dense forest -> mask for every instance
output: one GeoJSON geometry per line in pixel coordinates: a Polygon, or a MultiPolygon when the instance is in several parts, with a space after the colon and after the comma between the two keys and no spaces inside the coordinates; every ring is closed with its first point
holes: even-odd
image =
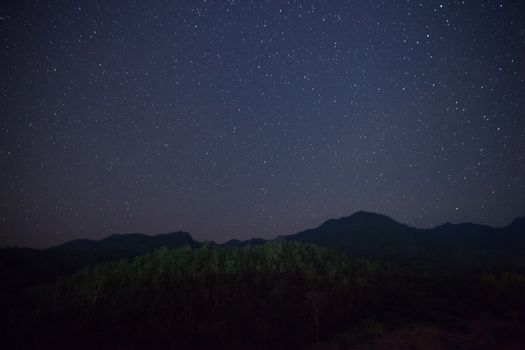
{"type": "Polygon", "coordinates": [[[520,349],[525,345],[525,272],[520,268],[480,268],[452,269],[441,267],[424,267],[382,259],[358,258],[312,244],[279,239],[262,244],[228,245],[203,244],[198,247],[186,244],[177,248],[158,248],[147,254],[88,266],[72,274],[60,277],[55,282],[2,294],[0,334],[4,348],[24,348],[193,349],[350,349],[434,348],[481,349],[520,349]]]}

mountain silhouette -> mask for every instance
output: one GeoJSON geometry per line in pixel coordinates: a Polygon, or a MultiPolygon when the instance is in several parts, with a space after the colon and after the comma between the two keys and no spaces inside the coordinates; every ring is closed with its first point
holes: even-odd
{"type": "MultiPolygon", "coordinates": [[[[316,228],[309,229],[290,235],[277,237],[279,239],[310,243],[340,251],[354,257],[398,261],[420,264],[432,262],[442,264],[446,263],[459,265],[469,263],[498,264],[525,264],[525,217],[517,218],[506,227],[500,228],[469,223],[454,224],[448,223],[429,229],[419,229],[398,222],[387,216],[375,213],[360,211],[350,216],[326,221],[316,228]]],[[[28,286],[52,281],[58,276],[74,272],[82,268],[104,262],[131,258],[142,255],[162,247],[175,248],[187,245],[194,248],[204,244],[193,239],[188,232],[175,232],[153,236],[137,233],[112,235],[101,240],[82,239],[70,241],[60,245],[46,249],[14,248],[0,248],[0,279],[5,282],[0,291],[18,290],[28,286]]],[[[219,246],[227,248],[261,245],[268,241],[260,238],[254,238],[247,240],[233,239],[219,246]]],[[[207,244],[217,245],[213,241],[207,244]]]]}
{"type": "Polygon", "coordinates": [[[165,246],[169,248],[175,248],[187,244],[191,246],[197,246],[198,242],[194,241],[190,234],[185,232],[172,232],[174,233],[161,234],[153,236],[138,233],[124,234],[115,234],[101,240],[95,240],[83,239],[70,241],[58,246],[47,249],[51,251],[72,252],[76,253],[89,252],[93,253],[102,257],[107,256],[116,255],[124,257],[138,255],[142,254],[153,249],[165,246]]]}
{"type": "Polygon", "coordinates": [[[124,234],[115,234],[101,240],[93,240],[85,239],[69,241],[61,245],[46,249],[45,252],[75,269],[102,262],[130,258],[150,252],[161,247],[176,248],[185,245],[192,247],[196,247],[201,244],[194,240],[190,234],[185,232],[172,232],[174,233],[161,234],[153,236],[138,233],[124,234]]]}
{"type": "Polygon", "coordinates": [[[350,216],[337,219],[331,219],[325,222],[316,228],[310,229],[288,236],[282,236],[283,239],[312,243],[323,246],[340,250],[348,254],[356,256],[364,256],[376,258],[392,256],[397,255],[401,249],[407,254],[420,242],[419,230],[400,223],[387,216],[370,212],[360,211],[350,216]]]}
{"type": "Polygon", "coordinates": [[[267,240],[260,238],[254,238],[247,240],[243,240],[233,239],[226,242],[222,244],[222,246],[227,247],[239,247],[252,246],[256,246],[264,244],[268,241],[267,240]]]}
{"type": "Polygon", "coordinates": [[[188,232],[176,232],[152,236],[137,233],[127,234],[115,234],[101,240],[82,239],[70,241],[60,245],[42,250],[27,248],[0,248],[0,279],[5,282],[0,286],[0,291],[14,291],[37,284],[51,282],[59,276],[72,273],[82,268],[104,262],[131,258],[148,253],[162,247],[175,248],[187,245],[193,248],[197,247],[201,244],[194,240],[188,232]]]}
{"type": "Polygon", "coordinates": [[[283,239],[312,243],[322,246],[336,249],[353,256],[369,258],[404,260],[418,259],[435,260],[447,258],[449,263],[457,263],[457,259],[450,259],[451,257],[463,259],[482,258],[504,261],[519,259],[521,254],[525,253],[525,218],[518,218],[506,227],[500,228],[470,223],[463,223],[457,224],[447,223],[431,229],[419,229],[402,224],[385,215],[361,211],[350,216],[326,221],[318,227],[287,236],[282,236],[283,239]]]}

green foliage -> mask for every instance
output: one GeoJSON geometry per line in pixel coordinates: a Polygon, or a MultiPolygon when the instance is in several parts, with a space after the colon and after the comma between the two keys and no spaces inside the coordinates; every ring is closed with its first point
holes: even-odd
{"type": "Polygon", "coordinates": [[[260,246],[228,249],[206,245],[196,250],[186,246],[174,250],[163,248],[131,260],[99,265],[60,279],[53,285],[39,292],[40,298],[32,300],[39,311],[32,315],[31,320],[39,334],[54,329],[60,329],[64,332],[60,342],[76,347],[99,342],[128,347],[132,344],[168,344],[181,347],[228,347],[245,345],[266,347],[270,344],[288,344],[293,347],[306,344],[344,329],[349,324],[379,310],[381,305],[392,300],[395,294],[389,290],[389,271],[377,264],[362,260],[355,261],[344,255],[312,245],[292,242],[275,241],[260,246]]]}
{"type": "Polygon", "coordinates": [[[2,303],[5,316],[0,326],[0,335],[6,344],[15,344],[19,348],[57,347],[82,349],[103,348],[178,348],[189,349],[202,348],[229,349],[306,348],[314,344],[321,348],[347,348],[373,337],[381,336],[386,329],[398,327],[409,319],[418,319],[446,325],[458,317],[472,317],[482,309],[504,317],[518,319],[524,315],[515,310],[524,310],[525,276],[519,273],[463,274],[448,270],[428,270],[421,274],[421,268],[403,267],[357,259],[314,245],[278,240],[263,245],[228,248],[205,244],[198,248],[183,246],[176,249],[161,248],[143,256],[95,266],[61,278],[54,285],[32,289],[8,302],[2,303]]]}

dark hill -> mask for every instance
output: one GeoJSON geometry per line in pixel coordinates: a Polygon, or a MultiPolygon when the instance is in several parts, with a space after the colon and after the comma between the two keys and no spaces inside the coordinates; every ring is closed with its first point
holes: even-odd
{"type": "Polygon", "coordinates": [[[60,259],[64,259],[68,266],[72,266],[75,270],[82,267],[108,261],[130,258],[150,252],[161,247],[176,248],[185,245],[192,247],[196,247],[200,244],[194,240],[189,233],[183,232],[173,232],[175,233],[162,234],[151,236],[137,233],[127,234],[115,234],[98,241],[85,239],[70,241],[58,246],[46,249],[47,253],[60,259]]]}
{"type": "Polygon", "coordinates": [[[47,249],[49,251],[72,252],[76,253],[89,252],[102,258],[115,256],[124,257],[141,255],[156,248],[165,246],[169,248],[175,248],[187,244],[191,246],[197,246],[198,242],[194,241],[190,234],[185,232],[175,232],[173,233],[161,234],[153,236],[137,233],[125,234],[115,234],[98,241],[85,239],[70,241],[58,246],[47,249]]]}
{"type": "Polygon", "coordinates": [[[15,291],[30,286],[42,283],[52,282],[56,277],[74,272],[82,268],[104,262],[131,258],[151,252],[161,247],[176,248],[185,245],[192,247],[197,247],[201,244],[196,241],[187,232],[176,232],[152,236],[141,234],[116,234],[101,240],[95,240],[83,239],[67,242],[61,245],[42,250],[25,248],[6,248],[0,249],[0,279],[4,282],[0,288],[0,292],[15,291]]]}
{"type": "MultiPolygon", "coordinates": [[[[417,265],[444,263],[456,266],[473,264],[525,266],[525,218],[518,218],[504,228],[497,228],[469,223],[457,224],[448,223],[431,229],[419,229],[402,224],[385,215],[361,211],[350,216],[326,221],[318,227],[287,236],[281,236],[279,239],[311,243],[341,251],[352,256],[406,262],[417,265]]],[[[99,241],[86,239],[70,241],[58,246],[42,250],[21,248],[0,248],[0,277],[5,283],[0,287],[0,291],[17,290],[24,287],[54,280],[57,276],[74,272],[81,268],[103,262],[135,257],[162,247],[175,248],[185,245],[196,247],[203,245],[184,232],[177,232],[152,236],[137,233],[113,235],[99,241]]],[[[221,245],[230,248],[260,245],[266,243],[265,239],[256,238],[244,241],[233,239],[221,245]]]]}
{"type": "Polygon", "coordinates": [[[431,229],[418,229],[399,223],[388,216],[367,212],[358,212],[350,216],[329,220],[316,228],[303,231],[293,235],[281,237],[284,239],[312,243],[340,250],[350,255],[368,258],[377,258],[397,261],[402,260],[406,261],[421,260],[454,264],[473,261],[487,263],[497,261],[503,264],[510,262],[522,261],[525,253],[525,219],[517,219],[507,227],[499,228],[469,223],[455,224],[448,223],[431,229]]]}
{"type": "Polygon", "coordinates": [[[332,219],[325,222],[316,228],[303,231],[293,235],[283,237],[284,239],[317,244],[323,246],[337,249],[354,256],[379,257],[386,257],[398,255],[401,250],[406,254],[412,254],[414,249],[417,249],[421,233],[416,229],[399,223],[387,216],[368,212],[361,211],[350,216],[337,219],[332,219]]]}
{"type": "Polygon", "coordinates": [[[0,279],[2,282],[0,285],[0,292],[15,292],[26,287],[49,282],[54,280],[57,276],[72,272],[69,266],[56,256],[44,250],[33,249],[29,248],[4,248],[0,250],[0,279]]]}
{"type": "Polygon", "coordinates": [[[221,245],[224,247],[239,247],[252,246],[256,246],[265,244],[268,241],[260,238],[253,238],[251,239],[242,241],[237,239],[233,239],[228,241],[221,245]]]}

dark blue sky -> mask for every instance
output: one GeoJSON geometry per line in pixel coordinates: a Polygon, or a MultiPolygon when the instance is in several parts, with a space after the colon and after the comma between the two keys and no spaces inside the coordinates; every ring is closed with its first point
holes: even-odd
{"type": "Polygon", "coordinates": [[[448,222],[471,221],[502,226],[525,213],[525,5],[520,1],[44,1],[9,1],[0,4],[0,170],[0,245],[47,246],[75,238],[101,238],[112,233],[137,232],[152,233],[185,230],[198,239],[224,240],[230,238],[273,237],[314,226],[329,218],[349,215],[358,210],[376,211],[420,228],[448,222]]]}

